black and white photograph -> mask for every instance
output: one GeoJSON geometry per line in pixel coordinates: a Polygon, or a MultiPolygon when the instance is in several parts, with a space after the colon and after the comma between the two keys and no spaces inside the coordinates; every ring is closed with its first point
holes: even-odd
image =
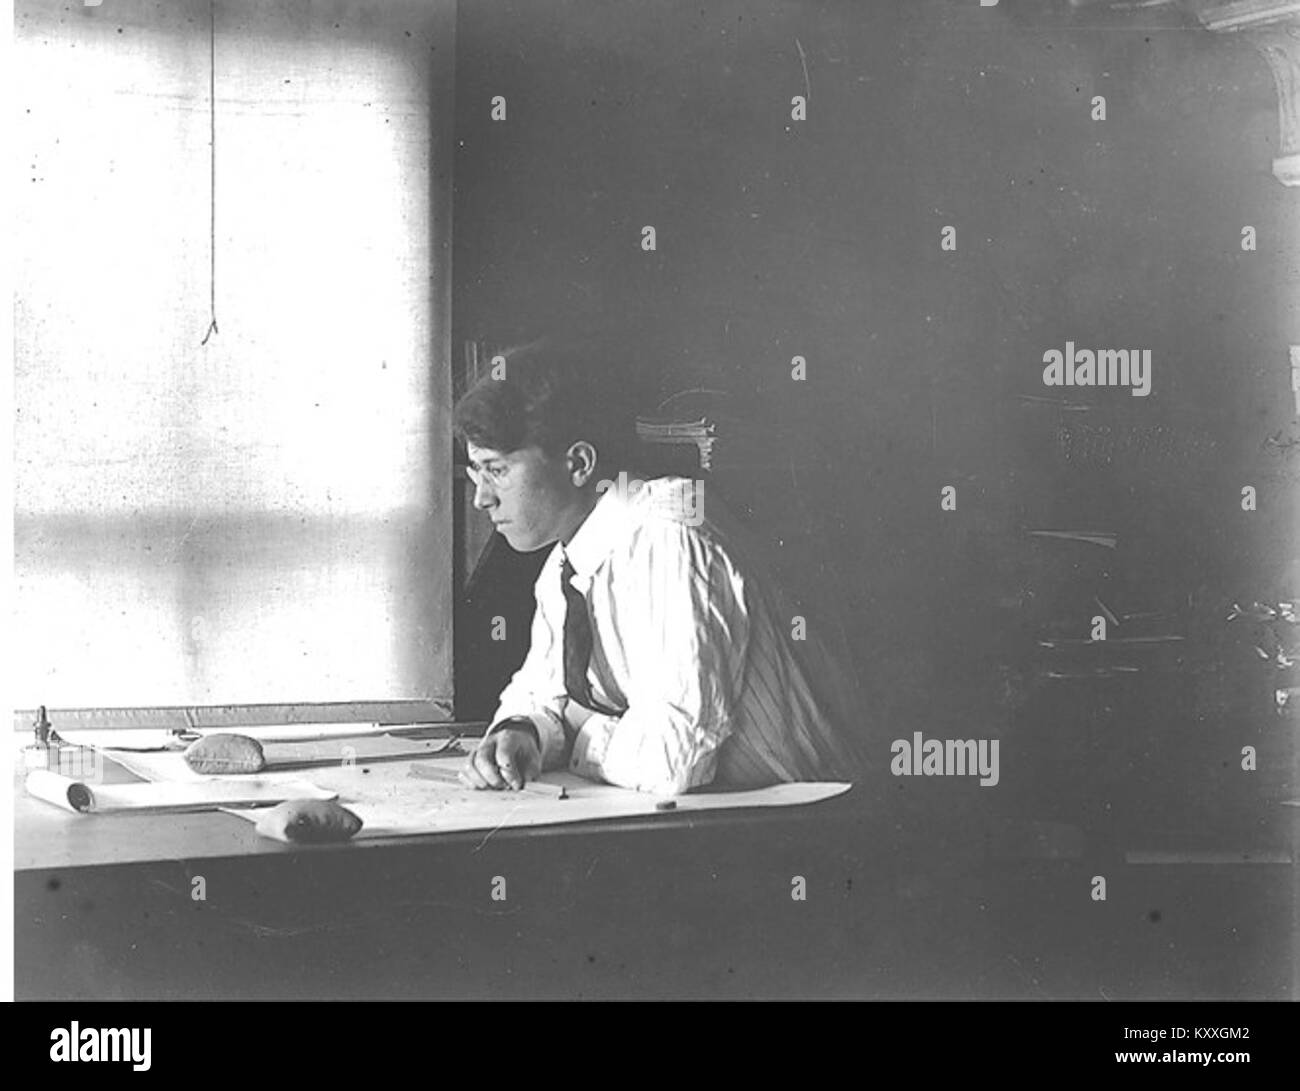
{"type": "Polygon", "coordinates": [[[1076,1039],[1082,1064],[1250,1068],[1265,1016],[1297,995],[1300,635],[1300,1],[1268,0],[14,0],[7,55],[12,494],[5,675],[12,717],[13,1000],[47,1002],[35,1059],[147,1069],[184,1034],[134,1002],[275,1002],[269,1014],[318,1001],[781,1001],[1018,1002],[1015,1012],[1101,1010],[1111,1022],[1076,1039]]]}

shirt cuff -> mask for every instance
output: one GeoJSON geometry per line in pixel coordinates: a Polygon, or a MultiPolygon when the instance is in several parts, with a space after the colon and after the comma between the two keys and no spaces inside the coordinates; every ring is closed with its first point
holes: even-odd
{"type": "Polygon", "coordinates": [[[569,770],[587,779],[605,781],[604,770],[605,758],[614,732],[619,722],[619,718],[596,712],[585,723],[575,739],[569,762],[569,770]]]}

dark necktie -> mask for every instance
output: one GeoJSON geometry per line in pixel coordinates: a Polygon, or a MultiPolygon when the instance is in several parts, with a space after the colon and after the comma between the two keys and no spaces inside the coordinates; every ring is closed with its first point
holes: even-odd
{"type": "Polygon", "coordinates": [[[564,626],[564,674],[566,691],[569,697],[588,708],[595,707],[587,676],[593,643],[590,621],[585,597],[570,584],[576,570],[566,556],[562,565],[561,579],[566,606],[564,626]]]}

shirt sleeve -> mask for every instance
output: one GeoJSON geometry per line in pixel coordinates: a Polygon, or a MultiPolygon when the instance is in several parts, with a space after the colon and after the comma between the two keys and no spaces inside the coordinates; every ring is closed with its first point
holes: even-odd
{"type": "Polygon", "coordinates": [[[560,574],[554,551],[543,565],[535,587],[535,608],[532,625],[529,650],[524,662],[501,693],[493,720],[493,726],[513,717],[527,718],[536,726],[541,743],[543,772],[564,766],[567,748],[562,713],[566,693],[563,676],[563,602],[559,588],[560,574]]]}
{"type": "Polygon", "coordinates": [[[611,592],[617,604],[617,637],[624,643],[633,672],[627,690],[628,709],[620,715],[593,714],[576,737],[569,765],[580,775],[637,790],[673,796],[710,783],[715,776],[719,746],[734,731],[733,716],[742,683],[750,632],[742,579],[721,547],[698,529],[665,519],[642,526],[633,538],[611,592]]]}

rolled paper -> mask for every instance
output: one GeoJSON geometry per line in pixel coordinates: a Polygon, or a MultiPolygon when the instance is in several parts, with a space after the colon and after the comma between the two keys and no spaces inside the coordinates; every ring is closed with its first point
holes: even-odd
{"type": "Polygon", "coordinates": [[[33,770],[26,776],[26,791],[34,797],[75,813],[152,812],[189,812],[231,807],[253,807],[280,803],[287,799],[302,801],[333,799],[336,793],[321,789],[306,781],[251,777],[223,778],[177,782],[99,783],[93,786],[65,775],[43,770],[33,770]]]}
{"type": "Polygon", "coordinates": [[[94,809],[95,802],[92,790],[84,783],[67,776],[44,769],[34,769],[28,773],[25,783],[28,794],[74,813],[88,813],[94,809]]]}

